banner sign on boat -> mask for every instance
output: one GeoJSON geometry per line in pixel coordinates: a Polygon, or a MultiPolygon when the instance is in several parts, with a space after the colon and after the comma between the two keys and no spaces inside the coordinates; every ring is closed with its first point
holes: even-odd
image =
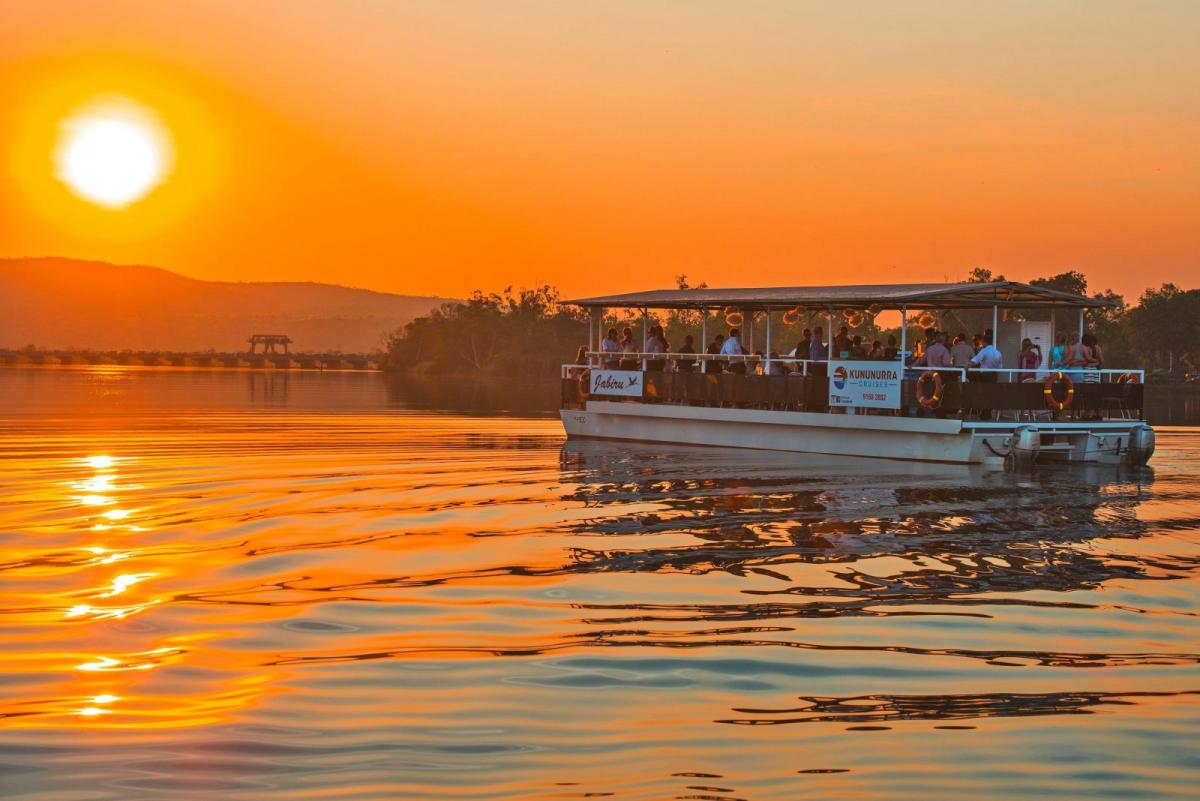
{"type": "Polygon", "coordinates": [[[899,409],[901,402],[901,391],[902,371],[901,362],[861,361],[845,361],[833,360],[828,363],[829,377],[828,402],[829,406],[899,409]]]}
{"type": "Polygon", "coordinates": [[[590,373],[589,395],[606,396],[641,397],[643,393],[642,371],[592,369],[590,373]]]}

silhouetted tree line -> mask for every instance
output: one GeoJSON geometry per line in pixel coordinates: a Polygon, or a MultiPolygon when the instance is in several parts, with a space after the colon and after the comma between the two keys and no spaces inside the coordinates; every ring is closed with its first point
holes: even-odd
{"type": "Polygon", "coordinates": [[[388,337],[384,365],[386,369],[419,371],[432,373],[489,372],[505,375],[534,373],[545,374],[573,358],[578,347],[587,341],[587,318],[579,308],[559,305],[559,290],[546,285],[532,289],[513,290],[510,286],[499,294],[476,291],[464,302],[444,303],[428,315],[414,319],[388,337]]]}
{"type": "MultiPolygon", "coordinates": [[[[587,343],[587,314],[578,308],[561,305],[559,291],[548,284],[537,288],[486,294],[478,290],[465,302],[445,303],[430,314],[415,319],[388,336],[385,368],[433,373],[489,372],[500,375],[552,375],[560,364],[572,362],[578,347],[587,343]]],[[[1120,295],[1108,290],[1091,295],[1117,303],[1116,308],[1087,310],[1084,327],[1099,338],[1108,365],[1170,372],[1176,376],[1193,371],[1200,356],[1200,289],[1184,290],[1169,282],[1156,289],[1147,289],[1133,307],[1120,295]]],[[[650,322],[664,325],[668,341],[675,347],[690,333],[701,350],[701,316],[698,312],[674,311],[651,316],[650,322]]],[[[991,310],[957,310],[943,315],[942,326],[952,333],[976,334],[991,326],[991,310]]],[[[1087,278],[1077,270],[1029,281],[1030,284],[1087,296],[1087,278]]],[[[774,350],[789,351],[803,326],[826,325],[823,315],[789,326],[774,312],[774,350]]],[[[631,327],[640,339],[642,328],[642,315],[635,309],[607,309],[604,327],[631,327]]],[[[1078,327],[1077,310],[1054,311],[1056,332],[1074,333],[1078,327]]],[[[898,333],[898,328],[880,329],[870,320],[854,331],[869,339],[898,333]]],[[[1004,281],[1004,277],[977,267],[966,279],[975,282],[1004,281]]],[[[711,314],[706,328],[709,339],[724,328],[723,318],[711,314]]],[[[685,274],[675,277],[678,289],[705,288],[706,284],[690,285],[685,274]]],[[[920,333],[910,319],[910,342],[920,333]]],[[[760,333],[764,324],[761,314],[753,324],[760,333]]],[[[1038,310],[1030,310],[1028,319],[1038,319],[1038,310]]]]}
{"type": "MultiPolygon", "coordinates": [[[[1177,378],[1188,372],[1194,372],[1200,356],[1200,289],[1184,290],[1172,283],[1163,283],[1159,289],[1149,288],[1143,292],[1136,305],[1129,305],[1123,296],[1109,289],[1089,295],[1116,303],[1116,308],[1088,310],[1085,314],[1085,329],[1096,335],[1104,351],[1107,364],[1116,367],[1138,367],[1153,371],[1168,372],[1177,378]]],[[[1088,296],[1088,280],[1083,273],[1073,270],[1049,277],[1030,280],[1031,285],[1088,296]]],[[[1070,333],[1078,330],[1078,312],[1074,310],[1055,311],[1055,331],[1070,333]]],[[[993,276],[990,271],[976,268],[967,279],[978,282],[1006,280],[1002,275],[993,276]]]]}

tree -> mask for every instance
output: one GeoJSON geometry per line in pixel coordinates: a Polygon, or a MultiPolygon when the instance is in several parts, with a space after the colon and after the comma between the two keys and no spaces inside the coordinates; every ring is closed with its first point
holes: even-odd
{"type": "Polygon", "coordinates": [[[984,283],[1001,282],[1007,280],[1003,275],[994,275],[989,268],[975,267],[968,274],[966,281],[970,283],[984,283]]]}
{"type": "Polygon", "coordinates": [[[1130,312],[1130,332],[1144,354],[1149,357],[1144,363],[1178,370],[1184,356],[1194,362],[1193,355],[1200,346],[1200,290],[1183,290],[1171,283],[1164,283],[1159,290],[1149,289],[1142,295],[1139,305],[1130,312]]]}
{"type": "Polygon", "coordinates": [[[551,371],[555,365],[571,361],[577,348],[587,342],[586,320],[578,309],[559,306],[559,292],[548,284],[537,288],[514,291],[509,286],[500,294],[475,291],[467,301],[443,304],[428,315],[415,319],[389,336],[384,363],[387,369],[417,369],[440,373],[471,372],[533,373],[551,371]]]}

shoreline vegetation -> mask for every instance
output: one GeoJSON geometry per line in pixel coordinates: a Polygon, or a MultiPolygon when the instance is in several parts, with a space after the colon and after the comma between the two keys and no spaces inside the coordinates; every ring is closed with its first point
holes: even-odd
{"type": "MultiPolygon", "coordinates": [[[[474,292],[467,300],[443,303],[428,314],[416,318],[389,334],[381,362],[382,370],[422,375],[485,375],[520,379],[555,373],[561,364],[572,362],[579,347],[588,341],[588,321],[582,309],[561,305],[559,291],[549,284],[530,289],[505,288],[501,293],[474,292]]],[[[1099,339],[1109,364],[1145,369],[1157,381],[1182,381],[1195,372],[1200,356],[1200,289],[1186,290],[1168,282],[1157,289],[1147,288],[1134,306],[1109,289],[1091,295],[1117,303],[1117,308],[1088,310],[1084,326],[1099,339]]],[[[667,340],[674,346],[690,334],[701,351],[701,315],[691,310],[649,314],[649,325],[664,325],[667,340]]],[[[968,310],[946,313],[941,324],[949,332],[971,335],[991,327],[991,311],[968,310]]],[[[791,350],[804,328],[824,324],[824,316],[788,325],[782,321],[782,312],[772,313],[772,325],[781,353],[791,350]]],[[[1075,270],[1032,280],[1030,284],[1088,296],[1087,276],[1075,270]]],[[[639,337],[643,319],[638,309],[606,309],[604,327],[631,327],[639,337]]],[[[1028,319],[1044,319],[1055,313],[1055,332],[1074,333],[1078,327],[1077,311],[1028,313],[1028,319]]],[[[899,334],[899,326],[878,327],[868,315],[862,326],[846,326],[869,341],[899,334]]],[[[978,267],[965,280],[981,283],[1006,279],[978,267]]],[[[724,330],[724,320],[710,315],[707,328],[710,337],[724,330]]],[[[680,290],[706,288],[706,284],[689,285],[687,275],[678,275],[675,283],[680,290]]],[[[921,328],[910,318],[908,340],[914,342],[921,336],[921,328]]]]}

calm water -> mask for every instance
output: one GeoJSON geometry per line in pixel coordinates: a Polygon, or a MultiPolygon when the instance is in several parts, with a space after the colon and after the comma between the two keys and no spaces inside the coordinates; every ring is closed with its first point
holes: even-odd
{"type": "Polygon", "coordinates": [[[1200,429],[1161,430],[1153,470],[1047,468],[1021,477],[950,467],[677,447],[564,443],[556,419],[415,411],[422,398],[373,376],[109,370],[0,370],[0,796],[9,799],[524,799],[1077,798],[1195,798],[1200,781],[1200,429]]]}

